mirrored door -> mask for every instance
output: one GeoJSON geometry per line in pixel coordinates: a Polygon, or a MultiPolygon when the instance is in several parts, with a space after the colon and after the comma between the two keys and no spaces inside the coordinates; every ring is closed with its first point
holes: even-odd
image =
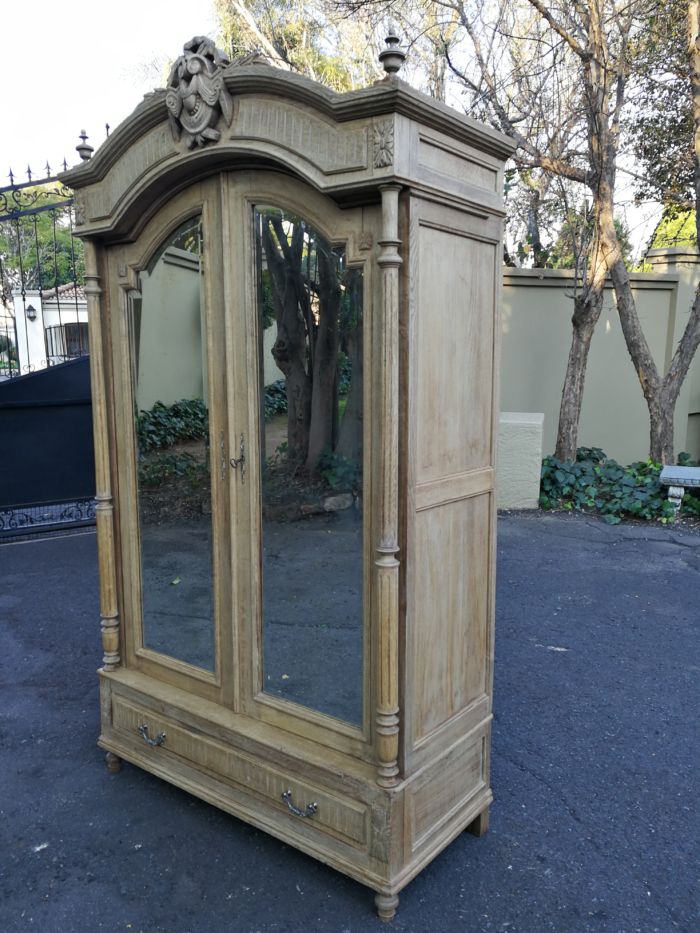
{"type": "Polygon", "coordinates": [[[371,427],[365,421],[370,401],[365,373],[369,339],[366,320],[372,293],[369,254],[357,248],[365,227],[373,221],[359,210],[340,211],[331,201],[295,182],[273,174],[253,173],[231,178],[230,207],[233,229],[246,229],[246,264],[237,295],[245,314],[248,346],[245,393],[249,401],[246,437],[249,472],[251,573],[248,581],[252,651],[248,709],[255,715],[284,726],[291,716],[327,730],[367,741],[369,696],[369,573],[366,543],[370,536],[365,510],[367,465],[371,454],[371,427]]]}
{"type": "Polygon", "coordinates": [[[118,447],[126,578],[129,604],[124,608],[129,625],[132,663],[177,684],[193,680],[202,683],[204,695],[220,697],[223,659],[229,695],[233,678],[228,617],[231,612],[228,475],[223,341],[224,323],[220,265],[213,261],[220,252],[220,236],[211,236],[219,212],[216,182],[201,184],[174,199],[146,228],[136,243],[113,254],[112,264],[124,280],[114,296],[119,302],[120,355],[125,403],[118,447]],[[224,660],[221,645],[230,646],[224,660]]]}

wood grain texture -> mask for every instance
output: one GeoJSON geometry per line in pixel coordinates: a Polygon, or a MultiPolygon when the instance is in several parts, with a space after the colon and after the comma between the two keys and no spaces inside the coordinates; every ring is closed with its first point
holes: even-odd
{"type": "Polygon", "coordinates": [[[493,400],[490,374],[493,363],[493,277],[478,270],[493,270],[496,250],[493,245],[421,224],[417,245],[425,260],[421,265],[415,339],[417,343],[416,406],[417,480],[419,484],[434,481],[446,476],[490,467],[492,454],[491,417],[493,400]]]}
{"type": "Polygon", "coordinates": [[[400,84],[338,99],[291,77],[283,93],[279,77],[261,66],[230,79],[241,94],[233,124],[217,143],[191,153],[173,143],[155,101],[148,101],[86,168],[70,173],[86,209],[87,275],[95,426],[103,649],[100,744],[114,768],[122,757],[270,833],[375,889],[381,918],[393,917],[400,890],[464,828],[484,832],[488,822],[495,560],[494,466],[497,429],[498,333],[504,140],[445,113],[400,84]],[[363,517],[364,643],[363,723],[357,727],[265,693],[262,650],[262,547],[259,367],[260,363],[253,223],[254,204],[274,204],[304,218],[363,272],[364,406],[363,517]],[[144,645],[129,315],[129,297],[159,245],[183,220],[199,213],[204,221],[203,323],[211,444],[227,461],[244,435],[248,460],[245,486],[234,471],[211,471],[216,665],[209,673],[144,645]],[[318,805],[308,818],[293,813],[281,796],[289,789],[296,808],[318,805]],[[154,748],[138,733],[140,726],[165,739],[154,748]],[[378,125],[393,125],[376,144],[378,125]]]}
{"type": "Polygon", "coordinates": [[[398,546],[398,468],[399,378],[398,367],[399,345],[399,269],[403,261],[399,253],[398,225],[399,185],[385,185],[381,187],[383,225],[377,262],[382,272],[382,329],[377,380],[379,400],[379,477],[377,503],[379,515],[379,540],[376,550],[378,613],[378,701],[376,719],[376,743],[378,766],[378,784],[389,788],[398,782],[399,723],[398,618],[399,575],[398,546]]]}
{"type": "Polygon", "coordinates": [[[412,697],[415,728],[414,740],[419,740],[462,710],[484,693],[486,684],[485,658],[488,645],[489,621],[487,616],[489,576],[489,495],[457,502],[418,513],[415,522],[416,567],[414,585],[415,626],[413,648],[415,655],[415,682],[412,697]]]}
{"type": "Polygon", "coordinates": [[[85,292],[87,301],[89,344],[91,363],[90,368],[94,442],[95,446],[96,516],[100,593],[100,608],[103,656],[102,664],[105,670],[114,670],[121,662],[120,629],[117,596],[115,543],[114,536],[114,515],[110,463],[110,444],[109,433],[101,300],[102,291],[99,280],[97,250],[89,240],[85,245],[85,292]]]}

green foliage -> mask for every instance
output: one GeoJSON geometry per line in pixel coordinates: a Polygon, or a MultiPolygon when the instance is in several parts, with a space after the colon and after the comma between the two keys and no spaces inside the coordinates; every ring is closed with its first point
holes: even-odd
{"type": "Polygon", "coordinates": [[[264,396],[264,416],[266,421],[271,419],[274,415],[286,412],[288,407],[287,400],[286,384],[285,380],[278,380],[265,387],[264,396]]]}
{"type": "Polygon", "coordinates": [[[636,163],[635,184],[637,198],[664,201],[673,212],[679,204],[692,202],[694,198],[693,108],[690,75],[690,63],[687,48],[687,0],[656,0],[649,8],[643,31],[638,36],[637,72],[634,104],[625,123],[636,163]]]}
{"type": "Polygon", "coordinates": [[[136,427],[139,450],[141,454],[153,450],[167,448],[178,442],[204,439],[208,434],[208,412],[202,399],[183,399],[168,407],[158,400],[150,411],[141,411],[136,420],[136,427]]]}
{"type": "Polygon", "coordinates": [[[34,188],[23,189],[23,198],[44,208],[56,204],[54,208],[0,222],[0,266],[3,272],[1,287],[6,299],[12,291],[19,291],[23,284],[26,289],[50,290],[76,281],[84,283],[84,250],[82,242],[72,236],[69,208],[61,205],[62,195],[53,192],[50,186],[38,186],[34,188]]]}
{"type": "Polygon", "coordinates": [[[208,482],[209,470],[206,462],[199,461],[190,454],[184,452],[175,454],[159,452],[139,464],[139,483],[142,488],[157,488],[175,479],[184,479],[193,490],[200,488],[208,482]]]}
{"type": "Polygon", "coordinates": [[[9,362],[17,361],[17,351],[11,339],[4,335],[0,335],[0,354],[7,354],[9,362]]]}
{"type": "Polygon", "coordinates": [[[541,472],[540,506],[545,509],[560,509],[597,512],[609,524],[617,524],[624,518],[655,520],[665,523],[674,517],[675,512],[667,497],[667,489],[658,482],[661,466],[653,461],[637,462],[625,467],[610,459],[598,448],[578,448],[576,461],[560,461],[551,456],[544,459],[541,472]]]}
{"type": "Polygon", "coordinates": [[[350,490],[359,488],[360,484],[361,471],[360,464],[356,461],[347,458],[326,448],[322,453],[319,459],[317,469],[318,473],[332,490],[350,490]]]}
{"type": "Polygon", "coordinates": [[[672,247],[680,245],[695,245],[696,239],[695,211],[678,211],[667,208],[655,229],[648,248],[657,248],[672,247]]]}

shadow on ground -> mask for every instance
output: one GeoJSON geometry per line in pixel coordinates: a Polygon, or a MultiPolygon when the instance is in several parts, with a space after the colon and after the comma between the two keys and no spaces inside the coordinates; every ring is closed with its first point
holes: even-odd
{"type": "MultiPolygon", "coordinates": [[[[524,514],[503,515],[499,521],[496,690],[492,769],[495,798],[489,835],[480,840],[464,833],[403,892],[393,931],[505,931],[523,933],[595,931],[695,931],[700,928],[698,876],[700,830],[697,801],[698,750],[700,534],[655,526],[608,526],[589,518],[524,514]]],[[[285,845],[127,764],[119,775],[108,775],[95,742],[99,727],[96,668],[100,655],[94,535],[85,534],[0,546],[0,930],[57,933],[128,930],[197,933],[272,931],[364,931],[388,929],[373,916],[371,892],[285,845]]]]}

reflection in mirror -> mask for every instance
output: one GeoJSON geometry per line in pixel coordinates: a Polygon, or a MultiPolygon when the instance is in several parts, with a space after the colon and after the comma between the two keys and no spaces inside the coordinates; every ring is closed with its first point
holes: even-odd
{"type": "Polygon", "coordinates": [[[263,642],[265,691],[355,724],[362,723],[363,647],[362,503],[362,365],[362,272],[348,267],[345,247],[333,247],[303,219],[276,207],[260,206],[255,210],[260,328],[262,506],[263,528],[263,642]]]}
{"type": "Polygon", "coordinates": [[[153,650],[210,671],[214,669],[211,496],[207,398],[207,366],[200,263],[201,247],[201,217],[188,221],[169,237],[140,276],[140,291],[131,295],[130,317],[137,438],[137,468],[144,646],[153,650]]]}

